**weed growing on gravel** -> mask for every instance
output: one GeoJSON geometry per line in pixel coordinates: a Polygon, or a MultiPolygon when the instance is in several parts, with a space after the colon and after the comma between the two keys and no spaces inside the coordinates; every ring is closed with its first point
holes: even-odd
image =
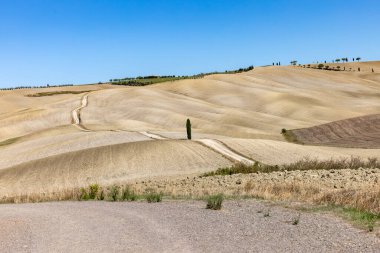
{"type": "Polygon", "coordinates": [[[117,201],[117,200],[119,196],[120,191],[119,186],[113,185],[110,189],[109,193],[109,197],[111,201],[117,201]]]}
{"type": "Polygon", "coordinates": [[[300,218],[301,214],[299,213],[298,215],[294,217],[292,221],[292,225],[298,225],[300,221],[300,218]]]}
{"type": "Polygon", "coordinates": [[[270,217],[270,209],[268,209],[265,211],[263,216],[266,217],[270,217]]]}
{"type": "Polygon", "coordinates": [[[131,190],[129,186],[125,186],[122,190],[122,192],[121,199],[125,201],[125,200],[128,201],[136,201],[138,196],[137,196],[133,190],[131,190]]]}
{"type": "Polygon", "coordinates": [[[89,199],[96,199],[99,189],[99,185],[97,184],[91,184],[89,187],[89,191],[88,196],[89,194],[89,199]]]}
{"type": "Polygon", "coordinates": [[[216,195],[208,196],[207,201],[206,209],[216,210],[220,210],[222,208],[222,204],[224,199],[224,196],[222,194],[218,194],[216,195]]]}

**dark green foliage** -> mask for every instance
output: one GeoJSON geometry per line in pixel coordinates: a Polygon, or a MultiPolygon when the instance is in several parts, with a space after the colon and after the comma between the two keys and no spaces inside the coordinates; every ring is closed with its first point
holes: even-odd
{"type": "Polygon", "coordinates": [[[214,195],[210,196],[207,198],[207,202],[206,209],[216,210],[220,210],[222,207],[222,205],[224,198],[222,194],[217,194],[219,195],[214,195]]]}
{"type": "Polygon", "coordinates": [[[142,86],[165,82],[180,80],[187,79],[194,79],[203,78],[203,77],[208,75],[225,73],[229,74],[233,74],[237,73],[246,72],[254,69],[254,66],[250,66],[246,68],[240,68],[236,70],[232,70],[223,72],[216,72],[202,73],[190,76],[177,76],[173,75],[163,76],[152,76],[154,75],[146,76],[130,77],[118,79],[110,79],[111,83],[111,84],[115,85],[134,86],[142,86]]]}
{"type": "Polygon", "coordinates": [[[281,131],[282,134],[285,134],[287,131],[284,127],[281,131]]]}
{"type": "Polygon", "coordinates": [[[190,119],[187,119],[186,125],[187,135],[187,139],[190,140],[192,139],[191,132],[191,124],[190,119]]]}
{"type": "Polygon", "coordinates": [[[320,69],[322,69],[324,66],[324,64],[319,64],[318,67],[320,69]]]}

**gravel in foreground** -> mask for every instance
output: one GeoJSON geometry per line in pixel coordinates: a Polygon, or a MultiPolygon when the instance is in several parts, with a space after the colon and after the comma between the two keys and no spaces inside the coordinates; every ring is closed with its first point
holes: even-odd
{"type": "Polygon", "coordinates": [[[334,217],[318,213],[301,213],[255,200],[224,201],[222,211],[205,210],[205,203],[201,201],[168,201],[152,204],[137,202],[57,202],[33,204],[0,205],[0,252],[380,252],[380,238],[357,229],[334,217]],[[293,225],[294,217],[299,217],[299,225],[293,225]]]}

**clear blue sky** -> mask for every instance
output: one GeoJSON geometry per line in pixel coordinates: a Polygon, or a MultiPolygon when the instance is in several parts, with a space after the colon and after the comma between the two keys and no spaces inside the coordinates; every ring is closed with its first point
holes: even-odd
{"type": "Polygon", "coordinates": [[[270,64],[274,61],[280,61],[284,64],[294,59],[304,63],[346,57],[350,58],[360,56],[365,60],[380,60],[380,1],[376,0],[292,0],[186,0],[58,0],[0,0],[0,87],[31,85],[72,83],[76,84],[102,81],[129,76],[157,74],[172,74],[179,75],[238,68],[253,65],[263,65],[270,64]]]}

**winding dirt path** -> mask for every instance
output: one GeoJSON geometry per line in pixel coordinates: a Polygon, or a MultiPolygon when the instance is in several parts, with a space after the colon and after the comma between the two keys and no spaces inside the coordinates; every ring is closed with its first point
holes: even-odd
{"type": "MultiPolygon", "coordinates": [[[[195,141],[199,143],[220,154],[226,157],[231,160],[248,164],[252,164],[255,162],[239,154],[232,150],[224,144],[216,140],[208,139],[200,139],[195,141]]],[[[81,105],[75,109],[71,112],[73,125],[82,131],[90,131],[81,124],[80,111],[88,105],[88,98],[89,94],[87,92],[81,99],[81,105]]],[[[168,138],[152,133],[145,131],[141,131],[137,132],[145,136],[154,140],[164,140],[168,138]]]]}
{"type": "Polygon", "coordinates": [[[73,110],[71,113],[72,122],[74,123],[71,123],[79,129],[83,131],[90,131],[81,125],[80,111],[88,105],[88,93],[86,93],[81,99],[81,105],[73,110]]]}

